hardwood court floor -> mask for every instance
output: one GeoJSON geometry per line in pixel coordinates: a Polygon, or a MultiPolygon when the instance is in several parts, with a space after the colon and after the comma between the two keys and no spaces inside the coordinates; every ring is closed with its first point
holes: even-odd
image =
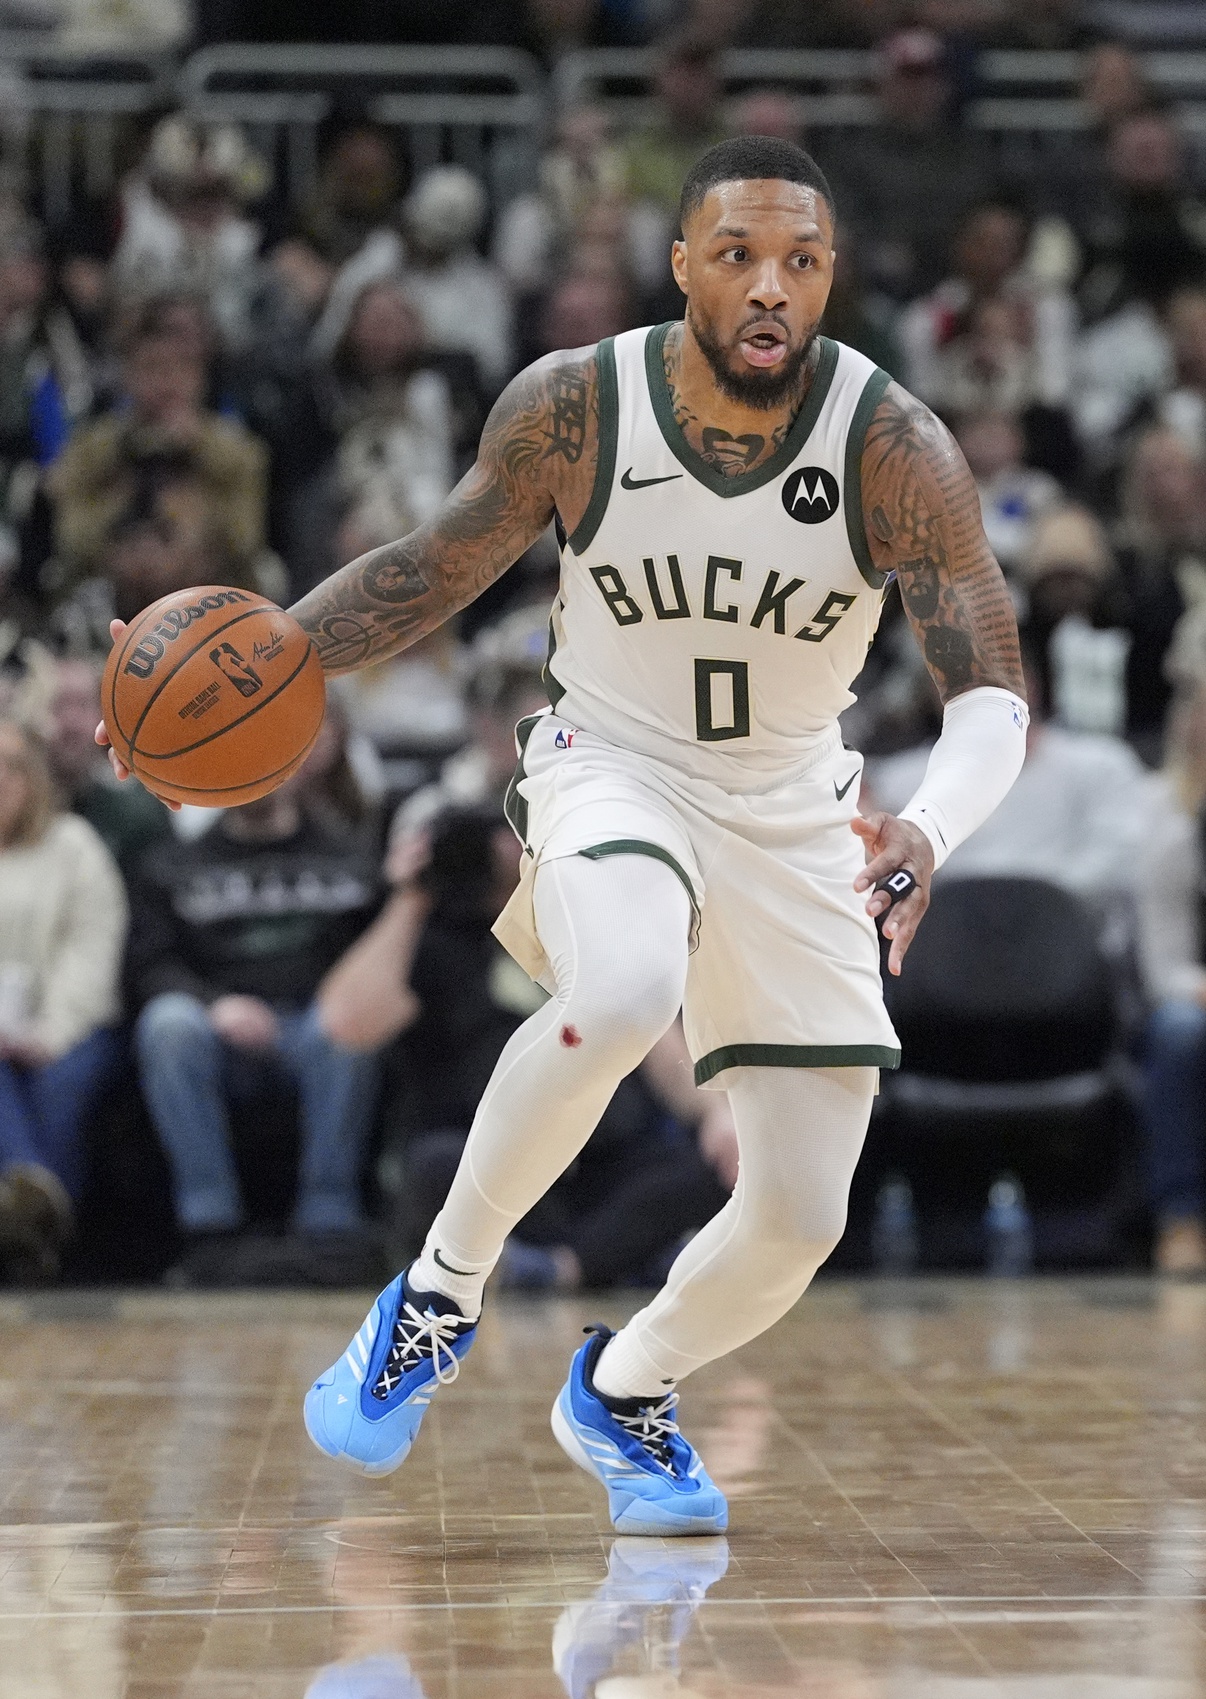
{"type": "Polygon", "coordinates": [[[403,1472],[376,1484],[336,1468],[311,1449],[299,1422],[300,1393],[363,1319],[365,1298],[52,1296],[0,1304],[0,1699],[576,1699],[1190,1699],[1206,1689],[1206,1288],[1079,1281],[1018,1286],[928,1283],[903,1293],[867,1285],[823,1284],[772,1334],[688,1383],[683,1417],[733,1506],[728,1542],[613,1540],[598,1489],[565,1461],[549,1435],[547,1413],[584,1319],[618,1319],[620,1302],[494,1304],[461,1381],[441,1395],[403,1472]]]}

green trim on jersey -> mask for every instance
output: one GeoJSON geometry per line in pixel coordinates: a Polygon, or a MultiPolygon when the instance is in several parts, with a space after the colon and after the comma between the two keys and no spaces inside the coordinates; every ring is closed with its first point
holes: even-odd
{"type": "Polygon", "coordinates": [[[696,480],[718,496],[729,498],[757,490],[785,472],[803,449],[827,397],[838,362],[838,345],[828,338],[818,337],[820,354],[812,385],[801,409],[782,444],[769,459],[750,472],[729,477],[713,468],[690,446],[675,417],[664,366],[664,345],[671,322],[650,329],[645,342],[645,361],[648,386],[653,409],[665,441],[678,460],[696,480]]]}
{"type": "Polygon", "coordinates": [[[644,855],[662,862],[676,875],[687,893],[692,909],[692,924],[690,932],[689,945],[692,950],[697,947],[701,914],[698,901],[690,878],[676,857],[663,847],[647,840],[622,839],[608,841],[577,851],[584,858],[595,860],[614,855],[629,854],[644,855]]]}
{"type": "Polygon", "coordinates": [[[876,1045],[843,1045],[829,1046],[738,1043],[721,1047],[707,1054],[694,1065],[695,1085],[702,1086],[726,1069],[739,1066],[784,1067],[874,1067],[894,1070],[900,1067],[901,1053],[898,1048],[876,1045]]]}
{"type": "Polygon", "coordinates": [[[568,539],[569,548],[579,557],[594,539],[604,518],[611,494],[615,469],[619,420],[618,384],[613,338],[605,338],[598,343],[596,351],[597,380],[598,436],[596,471],[589,504],[573,534],[568,539]]]}
{"type": "Polygon", "coordinates": [[[524,762],[528,742],[537,722],[545,717],[542,712],[523,717],[517,724],[515,734],[519,749],[519,758],[505,794],[503,804],[504,814],[526,851],[529,815],[529,805],[518,789],[519,784],[526,776],[524,762]]]}
{"type": "Polygon", "coordinates": [[[861,467],[866,435],[871,419],[892,379],[889,373],[877,367],[867,380],[851,420],[846,442],[843,487],[843,502],[849,544],[860,574],[873,589],[882,589],[888,581],[889,574],[881,572],[874,566],[866,534],[862,504],[861,467]]]}

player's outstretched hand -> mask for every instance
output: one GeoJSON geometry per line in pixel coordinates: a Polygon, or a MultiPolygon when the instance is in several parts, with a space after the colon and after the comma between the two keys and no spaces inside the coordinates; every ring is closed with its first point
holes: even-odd
{"type": "MultiPolygon", "coordinates": [[[[127,780],[131,776],[130,771],[118,757],[111,744],[103,718],[95,728],[94,739],[98,745],[107,749],[110,764],[117,778],[121,781],[127,780]]],[[[112,641],[115,645],[127,629],[127,622],[115,619],[110,622],[109,630],[112,641]]],[[[170,810],[179,811],[181,805],[177,802],[162,799],[170,810]]]]}
{"type": "Polygon", "coordinates": [[[889,972],[899,976],[905,955],[929,903],[930,884],[934,868],[933,848],[924,833],[916,826],[884,811],[875,811],[865,817],[856,815],[850,827],[863,841],[868,862],[853,884],[857,892],[870,892],[865,911],[875,919],[893,909],[881,930],[890,941],[889,972]],[[917,881],[914,889],[893,906],[889,892],[873,889],[879,881],[903,868],[917,881]]]}

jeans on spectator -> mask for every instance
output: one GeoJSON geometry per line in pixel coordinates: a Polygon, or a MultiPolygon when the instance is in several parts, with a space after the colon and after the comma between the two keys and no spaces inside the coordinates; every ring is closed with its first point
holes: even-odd
{"type": "Polygon", "coordinates": [[[182,993],[167,993],[149,1001],[135,1024],[135,1044],[143,1088],[153,1121],[169,1159],[178,1219],[187,1230],[218,1230],[239,1227],[243,1213],[232,1149],[228,1103],[252,1100],[283,1070],[297,1085],[300,1112],[301,1158],[294,1226],[303,1232],[351,1228],[360,1222],[359,1180],[363,1152],[370,1124],[376,1069],[375,1057],[338,1047],[324,1032],[313,1007],[300,1012],[277,1010],[278,1040],[266,1053],[233,1047],[216,1032],[201,1001],[182,993]]]}
{"type": "Polygon", "coordinates": [[[1176,1000],[1159,1004],[1150,1017],[1145,1044],[1143,1106],[1149,1190],[1156,1213],[1164,1219],[1203,1215],[1206,1201],[1206,1009],[1193,1002],[1176,1000]]]}
{"type": "Polygon", "coordinates": [[[73,1197],[78,1197],[83,1181],[83,1136],[87,1120],[105,1086],[117,1067],[122,1048],[116,1031],[100,1027],[59,1057],[40,1067],[24,1068],[0,1061],[0,1168],[16,1162],[37,1163],[53,1171],[73,1197]]]}

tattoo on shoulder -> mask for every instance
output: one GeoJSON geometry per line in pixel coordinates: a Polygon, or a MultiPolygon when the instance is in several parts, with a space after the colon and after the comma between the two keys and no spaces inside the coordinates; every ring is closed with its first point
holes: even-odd
{"type": "Polygon", "coordinates": [[[397,542],[376,549],[338,571],[297,604],[292,613],[311,635],[327,672],[349,671],[402,650],[469,603],[513,564],[551,522],[559,481],[591,477],[598,408],[594,351],[537,363],[513,380],[493,408],[482,435],[476,461],[434,518],[397,542]]]}
{"type": "Polygon", "coordinates": [[[976,484],[954,439],[931,411],[894,383],[887,390],[867,429],[862,462],[863,505],[869,545],[877,567],[897,574],[905,609],[920,639],[928,667],[943,701],[972,688],[989,685],[1023,691],[1015,616],[1005,581],[984,535],[976,484]]]}

